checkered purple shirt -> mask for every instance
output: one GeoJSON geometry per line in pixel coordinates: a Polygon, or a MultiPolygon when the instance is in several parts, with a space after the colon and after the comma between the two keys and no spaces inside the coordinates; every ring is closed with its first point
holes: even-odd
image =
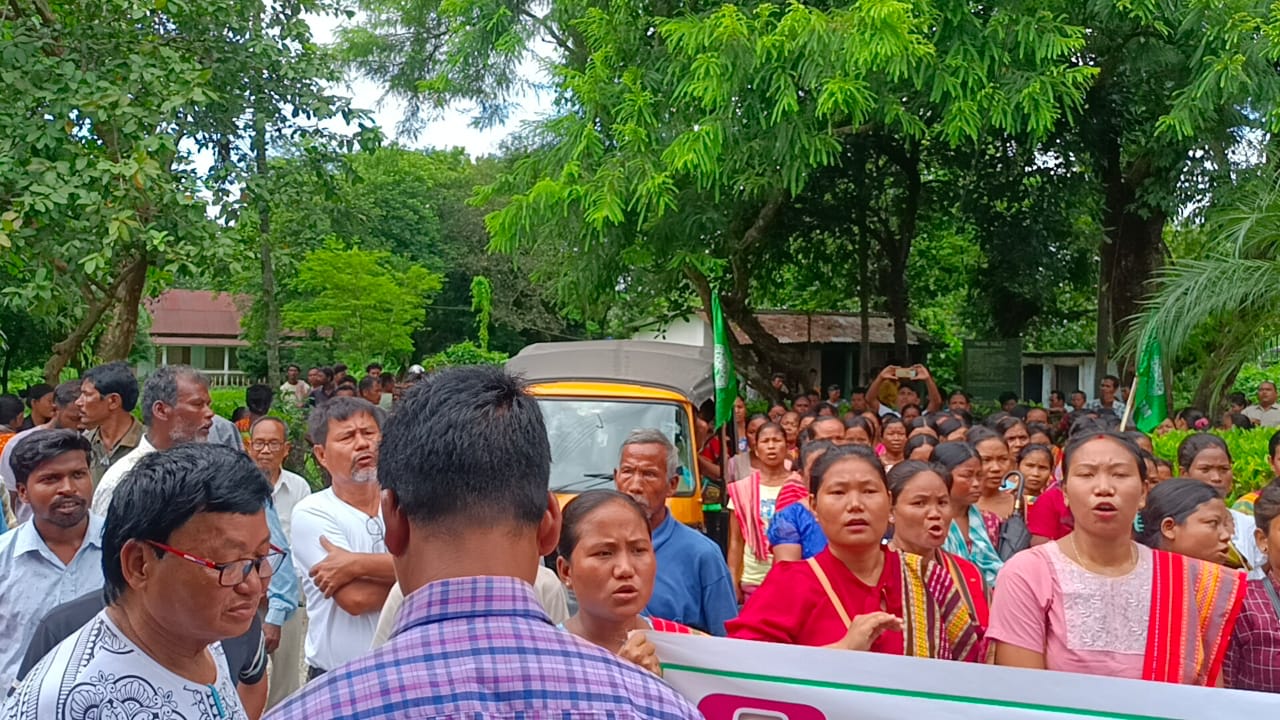
{"type": "Polygon", "coordinates": [[[1269,577],[1248,581],[1241,613],[1234,628],[1231,642],[1225,659],[1224,676],[1227,686],[1232,688],[1266,692],[1280,693],[1280,618],[1270,600],[1265,583],[1270,583],[1280,591],[1280,586],[1269,577]]]}
{"type": "Polygon", "coordinates": [[[701,719],[700,713],[659,678],[553,626],[528,584],[511,577],[463,577],[433,582],[406,597],[389,643],[316,679],[266,716],[270,720],[360,719],[421,717],[442,718],[555,718],[562,720],[609,718],[701,719]]]}

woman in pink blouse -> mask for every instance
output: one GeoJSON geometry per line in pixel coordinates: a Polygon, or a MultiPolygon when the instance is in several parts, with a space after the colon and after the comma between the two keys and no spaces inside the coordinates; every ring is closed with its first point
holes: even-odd
{"type": "Polygon", "coordinates": [[[1149,548],[1132,541],[1131,526],[1143,500],[1146,469],[1136,445],[1120,434],[1106,432],[1081,435],[1070,443],[1064,453],[1064,498],[1075,519],[1073,530],[1059,541],[1046,543],[1014,556],[1000,570],[987,637],[994,642],[996,665],[1043,669],[1210,686],[1219,683],[1222,664],[1243,597],[1244,576],[1219,565],[1149,548]]]}

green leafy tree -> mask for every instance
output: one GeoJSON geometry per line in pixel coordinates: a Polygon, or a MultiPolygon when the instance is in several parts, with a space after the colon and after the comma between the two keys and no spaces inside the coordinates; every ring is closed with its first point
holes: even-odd
{"type": "Polygon", "coordinates": [[[426,324],[426,302],[441,288],[441,277],[420,266],[398,261],[389,252],[354,249],[347,250],[336,244],[307,253],[290,285],[299,297],[283,307],[283,320],[289,327],[327,336],[337,359],[355,367],[374,360],[400,363],[413,353],[413,332],[426,324]]]}

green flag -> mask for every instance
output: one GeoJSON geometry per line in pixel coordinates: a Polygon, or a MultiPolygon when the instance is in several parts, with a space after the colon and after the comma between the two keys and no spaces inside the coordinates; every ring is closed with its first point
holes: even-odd
{"type": "Polygon", "coordinates": [[[1167,417],[1167,400],[1161,346],[1154,334],[1149,332],[1142,347],[1137,369],[1137,383],[1135,395],[1131,400],[1134,404],[1134,424],[1141,432],[1150,433],[1167,417]]]}
{"type": "Polygon", "coordinates": [[[734,403],[738,393],[736,376],[728,338],[729,329],[724,319],[718,295],[713,292],[711,298],[711,309],[714,344],[714,372],[716,419],[715,424],[717,428],[731,421],[734,403]]]}

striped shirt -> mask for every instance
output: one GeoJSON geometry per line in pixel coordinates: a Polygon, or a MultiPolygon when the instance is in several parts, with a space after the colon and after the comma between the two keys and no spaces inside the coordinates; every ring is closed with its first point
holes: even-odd
{"type": "Polygon", "coordinates": [[[266,716],[270,720],[355,719],[417,717],[473,719],[493,717],[565,720],[607,718],[701,719],[701,714],[659,678],[553,626],[528,584],[514,577],[458,577],[430,583],[407,597],[388,644],[319,677],[266,716]]]}

